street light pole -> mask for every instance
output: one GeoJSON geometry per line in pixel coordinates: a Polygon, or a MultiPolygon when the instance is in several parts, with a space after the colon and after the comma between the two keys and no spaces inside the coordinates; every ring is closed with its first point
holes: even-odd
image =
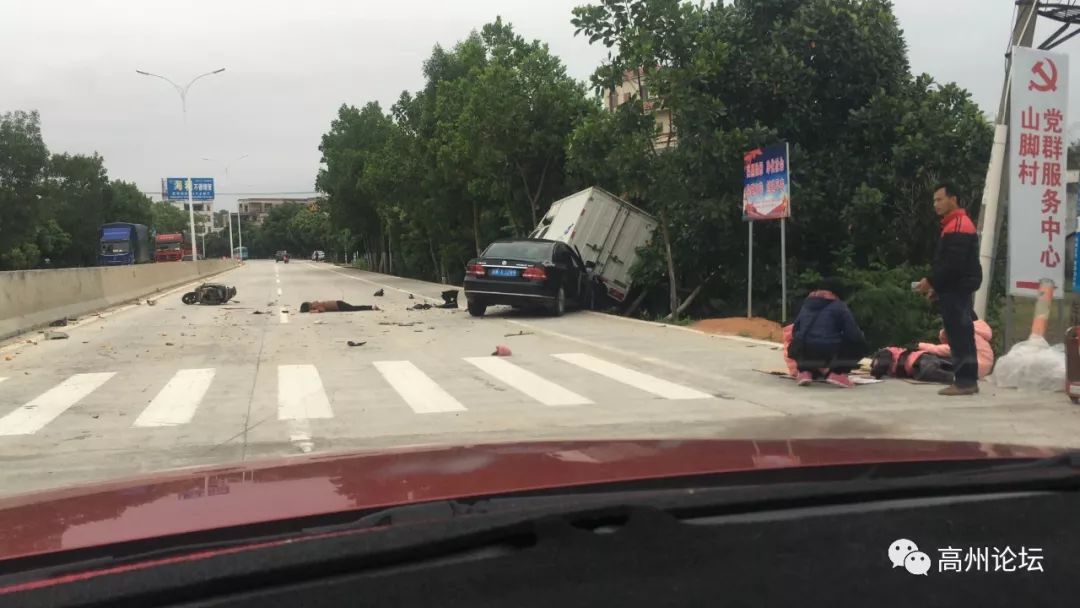
{"type": "MultiPolygon", "coordinates": [[[[249,154],[245,154],[226,162],[211,158],[205,157],[202,158],[203,161],[212,162],[223,166],[226,179],[229,179],[229,170],[231,165],[250,156],[249,154]]],[[[232,212],[228,212],[228,219],[229,241],[230,255],[230,259],[235,259],[235,253],[233,244],[232,225],[231,216],[232,218],[232,212]]],[[[239,212],[238,214],[238,223],[239,221],[239,212]]]]}
{"type": "Polygon", "coordinates": [[[224,167],[224,172],[227,179],[229,176],[229,170],[231,165],[250,156],[248,153],[243,155],[229,161],[225,162],[220,161],[216,159],[204,157],[203,156],[202,160],[216,163],[224,167]]]}
{"type": "MultiPolygon", "coordinates": [[[[182,87],[166,77],[141,70],[136,70],[137,74],[158,78],[171,84],[179,95],[181,100],[185,141],[187,142],[190,154],[191,147],[186,114],[186,99],[188,91],[195,82],[202,78],[223,72],[225,67],[197,76],[182,87]]],[[[188,197],[189,227],[193,239],[196,238],[195,233],[193,186],[190,174],[185,178],[188,197]]],[[[193,261],[197,261],[198,257],[197,249],[193,241],[192,254],[193,261]]]]}
{"type": "Polygon", "coordinates": [[[241,261],[243,261],[243,257],[242,252],[243,248],[242,233],[242,218],[239,211],[239,206],[238,209],[237,216],[238,220],[237,223],[238,237],[239,243],[238,245],[241,251],[241,261]]]}
{"type": "Polygon", "coordinates": [[[227,212],[228,222],[229,246],[230,255],[230,259],[235,259],[235,250],[233,245],[232,224],[231,217],[232,219],[232,212],[227,212]]]}

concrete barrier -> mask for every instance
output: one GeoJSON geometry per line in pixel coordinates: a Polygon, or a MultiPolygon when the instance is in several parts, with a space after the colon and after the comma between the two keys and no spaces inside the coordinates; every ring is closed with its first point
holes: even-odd
{"type": "Polygon", "coordinates": [[[232,260],[214,260],[193,262],[172,262],[122,266],[0,272],[0,340],[46,325],[61,318],[77,317],[109,307],[152,295],[198,279],[208,277],[236,266],[232,260]]]}

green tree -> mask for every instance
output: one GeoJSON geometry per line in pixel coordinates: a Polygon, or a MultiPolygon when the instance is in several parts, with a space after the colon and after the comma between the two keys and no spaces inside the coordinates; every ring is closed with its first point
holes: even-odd
{"type": "Polygon", "coordinates": [[[48,164],[48,152],[41,135],[39,115],[35,112],[20,112],[0,113],[0,269],[13,269],[33,267],[38,263],[40,251],[35,243],[38,225],[45,214],[41,200],[46,168],[48,164]]]}
{"type": "Polygon", "coordinates": [[[44,203],[63,231],[71,236],[71,245],[65,249],[54,263],[63,266],[91,266],[96,264],[97,258],[99,228],[104,223],[111,193],[110,186],[102,158],[98,155],[71,155],[65,154],[53,154],[49,162],[44,190],[44,203]]]}
{"type": "Polygon", "coordinates": [[[134,183],[114,179],[109,186],[104,214],[104,222],[127,222],[153,226],[153,215],[152,200],[140,191],[134,183]]]}
{"type": "Polygon", "coordinates": [[[179,208],[167,202],[152,202],[150,206],[150,224],[157,233],[176,233],[189,231],[189,215],[179,208]]]}
{"type": "MultiPolygon", "coordinates": [[[[612,49],[611,58],[592,77],[596,89],[614,86],[626,72],[639,73],[662,104],[671,110],[679,146],[660,155],[641,147],[641,129],[610,127],[619,117],[586,120],[572,138],[571,154],[575,170],[619,183],[624,192],[664,219],[670,234],[675,270],[684,293],[713,276],[719,277],[702,293],[726,313],[739,309],[739,291],[730,288],[746,281],[746,227],[741,218],[742,155],[749,149],[781,140],[791,143],[794,215],[788,222],[789,271],[839,272],[846,267],[927,263],[934,239],[933,216],[928,204],[934,180],[947,178],[957,183],[967,201],[978,201],[991,140],[990,126],[965,91],[953,85],[937,86],[929,77],[910,74],[903,37],[887,0],[748,0],[705,6],[673,0],[606,0],[574,10],[574,25],[592,41],[612,49]],[[605,167],[589,157],[591,151],[606,151],[608,158],[636,170],[605,167]]],[[[779,271],[779,237],[776,222],[759,222],[755,230],[755,272],[758,277],[775,277],[779,271]]],[[[768,315],[779,316],[778,279],[754,284],[755,299],[768,315]]],[[[663,255],[650,255],[642,263],[643,286],[659,279],[663,255]]]]}

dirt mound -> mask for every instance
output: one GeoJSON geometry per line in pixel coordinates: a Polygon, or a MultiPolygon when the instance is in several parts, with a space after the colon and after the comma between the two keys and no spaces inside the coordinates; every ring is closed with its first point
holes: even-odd
{"type": "Polygon", "coordinates": [[[717,334],[730,335],[780,342],[783,340],[783,332],[780,323],[763,318],[728,317],[724,318],[703,319],[693,323],[691,327],[700,331],[717,334]]]}

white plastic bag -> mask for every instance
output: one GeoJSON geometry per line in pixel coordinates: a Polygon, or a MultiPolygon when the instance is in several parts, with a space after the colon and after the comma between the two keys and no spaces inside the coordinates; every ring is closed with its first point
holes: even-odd
{"type": "Polygon", "coordinates": [[[1011,350],[997,361],[991,379],[996,386],[1006,388],[1016,388],[1052,392],[1063,392],[1066,380],[1066,365],[1064,348],[1062,344],[1050,346],[1042,336],[1032,336],[1027,340],[1015,344],[1011,350]]]}

